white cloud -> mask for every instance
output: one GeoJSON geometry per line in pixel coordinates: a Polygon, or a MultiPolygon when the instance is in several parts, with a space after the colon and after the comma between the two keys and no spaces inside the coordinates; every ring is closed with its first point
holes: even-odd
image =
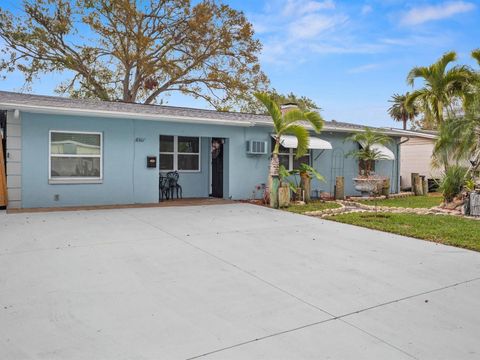
{"type": "Polygon", "coordinates": [[[352,74],[368,72],[369,71],[379,68],[381,65],[376,63],[371,63],[373,64],[368,64],[364,65],[349,69],[348,72],[348,73],[352,74]]]}
{"type": "Polygon", "coordinates": [[[362,15],[366,15],[372,12],[373,11],[373,7],[371,5],[365,4],[367,5],[363,5],[361,9],[361,13],[362,15]]]}
{"type": "Polygon", "coordinates": [[[312,1],[294,0],[287,0],[287,1],[282,11],[282,16],[301,15],[306,14],[314,12],[321,10],[330,10],[335,9],[335,5],[334,1],[330,0],[322,1],[316,1],[310,0],[312,1]]]}
{"type": "Polygon", "coordinates": [[[256,32],[261,35],[264,46],[261,57],[262,61],[284,64],[294,61],[298,63],[308,58],[308,54],[333,53],[344,53],[349,51],[347,43],[357,47],[357,43],[348,38],[351,31],[347,25],[350,20],[349,16],[337,9],[334,1],[330,0],[321,1],[309,0],[272,0],[265,5],[264,12],[253,14],[249,17],[253,24],[256,32]]]}
{"type": "Polygon", "coordinates": [[[330,15],[330,16],[325,15],[316,13],[311,13],[313,14],[308,14],[293,22],[288,26],[289,37],[294,40],[299,40],[313,38],[328,30],[334,29],[339,26],[345,23],[348,19],[348,17],[342,15],[334,16],[330,15]]]}
{"type": "MultiPolygon", "coordinates": [[[[401,46],[407,48],[426,45],[435,46],[441,41],[449,44],[448,32],[412,34],[404,33],[398,34],[366,32],[361,33],[370,26],[365,17],[357,16],[362,13],[367,14],[374,10],[366,0],[358,6],[346,6],[340,3],[336,4],[330,0],[323,1],[307,0],[268,0],[261,12],[249,14],[249,18],[260,37],[263,44],[263,50],[260,58],[262,62],[276,64],[284,66],[297,64],[307,61],[320,55],[345,54],[378,54],[401,46]]],[[[357,69],[351,69],[352,73],[366,71],[370,69],[361,67],[357,69]]]]}
{"type": "Polygon", "coordinates": [[[312,44],[308,46],[308,49],[315,53],[322,54],[373,54],[381,52],[385,50],[387,47],[381,44],[367,43],[349,42],[346,44],[339,44],[335,45],[329,44],[312,44]]]}
{"type": "Polygon", "coordinates": [[[462,1],[454,1],[452,2],[445,2],[441,4],[417,7],[411,8],[408,12],[404,14],[400,21],[401,25],[419,25],[430,21],[446,19],[458,14],[471,11],[476,8],[473,3],[462,1]]]}

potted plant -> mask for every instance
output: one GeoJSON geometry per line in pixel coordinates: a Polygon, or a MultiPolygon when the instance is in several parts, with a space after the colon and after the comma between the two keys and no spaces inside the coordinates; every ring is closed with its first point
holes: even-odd
{"type": "Polygon", "coordinates": [[[372,193],[377,192],[379,188],[383,187],[385,181],[384,177],[374,175],[372,168],[375,161],[389,159],[381,151],[377,149],[375,145],[387,145],[392,141],[389,137],[382,134],[379,134],[367,128],[365,131],[356,133],[346,139],[361,144],[360,148],[349,152],[346,156],[350,156],[356,158],[360,163],[359,176],[353,179],[356,190],[361,192],[363,196],[367,196],[372,193]]]}

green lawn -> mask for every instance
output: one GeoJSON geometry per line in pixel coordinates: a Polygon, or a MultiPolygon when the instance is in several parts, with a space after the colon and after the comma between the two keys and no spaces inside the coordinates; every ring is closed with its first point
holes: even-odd
{"type": "Polygon", "coordinates": [[[480,221],[458,217],[439,215],[425,215],[409,214],[379,213],[350,213],[327,217],[330,220],[356,225],[379,230],[436,242],[449,245],[480,251],[480,221]]]}
{"type": "MultiPolygon", "coordinates": [[[[402,198],[398,198],[382,199],[377,200],[377,205],[380,206],[392,207],[413,208],[429,208],[440,205],[443,200],[440,194],[431,194],[427,196],[410,196],[402,198]]],[[[373,205],[376,203],[372,200],[361,200],[358,202],[368,205],[373,205]]]]}
{"type": "Polygon", "coordinates": [[[334,202],[314,201],[312,201],[307,204],[303,205],[291,205],[288,207],[284,209],[286,210],[294,213],[298,213],[300,214],[311,211],[325,210],[328,209],[338,208],[341,206],[340,205],[334,202]]]}

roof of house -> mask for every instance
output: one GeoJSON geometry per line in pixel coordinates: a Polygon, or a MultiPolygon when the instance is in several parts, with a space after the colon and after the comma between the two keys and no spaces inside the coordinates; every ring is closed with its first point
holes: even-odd
{"type": "Polygon", "coordinates": [[[395,129],[389,128],[400,134],[405,134],[402,136],[409,137],[415,137],[429,139],[436,140],[438,137],[438,131],[434,130],[411,130],[395,129]]]}
{"type": "MultiPolygon", "coordinates": [[[[18,110],[27,112],[72,115],[125,118],[130,118],[148,120],[165,120],[194,123],[204,123],[243,126],[272,126],[272,119],[266,115],[236,112],[223,112],[212,110],[160,105],[149,105],[133,103],[103,101],[90,99],[75,99],[63,97],[27,94],[12,92],[0,91],[0,110],[18,110]]],[[[326,121],[324,127],[324,131],[342,132],[363,131],[366,126],[332,120],[326,121]]],[[[399,136],[410,136],[396,129],[382,128],[371,128],[377,131],[390,135],[399,136]]]]}

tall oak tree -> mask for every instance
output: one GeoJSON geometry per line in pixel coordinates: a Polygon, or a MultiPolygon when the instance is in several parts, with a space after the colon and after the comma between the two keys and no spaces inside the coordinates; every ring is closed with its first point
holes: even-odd
{"type": "Polygon", "coordinates": [[[257,56],[261,50],[261,43],[254,38],[253,28],[243,13],[215,0],[203,0],[194,5],[188,0],[24,0],[20,14],[15,15],[0,6],[0,36],[5,44],[0,67],[3,73],[17,71],[24,73],[26,83],[30,84],[39,75],[54,72],[64,72],[70,78],[58,86],[57,91],[75,97],[83,97],[114,101],[135,102],[149,104],[161,102],[166,95],[177,92],[203,99],[218,109],[241,108],[242,104],[249,102],[253,93],[266,87],[268,80],[260,67],[257,56]]]}

